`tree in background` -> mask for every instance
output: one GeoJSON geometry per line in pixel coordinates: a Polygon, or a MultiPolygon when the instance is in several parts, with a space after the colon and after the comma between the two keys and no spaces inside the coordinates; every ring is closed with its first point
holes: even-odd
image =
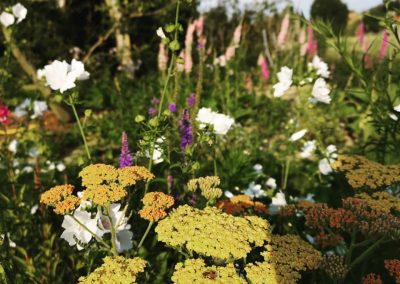
{"type": "Polygon", "coordinates": [[[311,14],[312,18],[319,18],[329,22],[332,24],[333,31],[337,34],[341,31],[346,27],[349,11],[347,5],[340,0],[315,0],[311,8],[311,14]]]}

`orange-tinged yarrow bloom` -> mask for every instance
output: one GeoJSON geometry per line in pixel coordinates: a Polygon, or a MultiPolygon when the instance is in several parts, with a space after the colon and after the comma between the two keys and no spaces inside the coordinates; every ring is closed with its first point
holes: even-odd
{"type": "Polygon", "coordinates": [[[54,209],[54,212],[57,214],[63,215],[71,213],[80,203],[80,198],[76,196],[72,195],[70,196],[69,196],[62,201],[58,202],[54,209]]]}
{"type": "Polygon", "coordinates": [[[391,276],[395,278],[396,282],[396,284],[399,284],[400,282],[400,260],[398,259],[393,259],[391,260],[385,260],[384,262],[386,270],[388,271],[391,276]]]}
{"type": "Polygon", "coordinates": [[[41,196],[40,203],[47,205],[53,206],[64,199],[72,194],[74,188],[75,187],[69,184],[64,184],[66,185],[62,185],[56,186],[43,193],[41,196]]]}
{"type": "Polygon", "coordinates": [[[118,177],[119,183],[124,186],[129,186],[134,185],[139,181],[148,181],[154,178],[154,175],[150,172],[144,167],[140,166],[129,166],[121,169],[118,169],[119,176],[118,177]]]}
{"type": "Polygon", "coordinates": [[[383,280],[382,282],[380,275],[377,275],[373,273],[371,273],[363,277],[362,282],[362,284],[383,284],[383,280]]]}
{"type": "Polygon", "coordinates": [[[174,198],[172,196],[165,194],[161,192],[150,192],[145,195],[142,201],[144,205],[143,209],[139,211],[139,215],[144,219],[154,222],[158,221],[168,216],[165,210],[173,206],[174,202],[174,198]]]}
{"type": "Polygon", "coordinates": [[[99,205],[105,205],[108,203],[113,202],[117,202],[124,198],[127,194],[127,191],[121,186],[117,184],[113,184],[109,185],[103,185],[91,186],[86,189],[83,193],[82,198],[85,200],[90,200],[99,205]]]}
{"type": "Polygon", "coordinates": [[[267,213],[267,209],[265,205],[262,203],[257,201],[253,201],[251,197],[246,195],[238,195],[233,197],[228,200],[223,200],[218,202],[216,206],[217,208],[221,209],[225,212],[232,215],[243,213],[246,213],[246,211],[253,210],[260,213],[267,213]]]}

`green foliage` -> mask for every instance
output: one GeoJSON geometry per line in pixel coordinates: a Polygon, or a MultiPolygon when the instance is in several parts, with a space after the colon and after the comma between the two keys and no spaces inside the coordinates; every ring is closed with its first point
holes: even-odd
{"type": "Polygon", "coordinates": [[[349,11],[346,4],[345,4],[340,0],[315,0],[312,5],[311,10],[311,15],[313,19],[319,18],[323,20],[332,24],[333,31],[338,34],[345,29],[347,22],[349,11]]]}

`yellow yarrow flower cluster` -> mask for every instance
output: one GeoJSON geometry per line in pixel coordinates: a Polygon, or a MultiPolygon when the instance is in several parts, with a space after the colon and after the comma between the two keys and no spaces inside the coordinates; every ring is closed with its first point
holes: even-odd
{"type": "Polygon", "coordinates": [[[261,247],[270,236],[270,224],[265,220],[255,216],[237,217],[222,212],[218,209],[213,207],[207,207],[202,210],[185,205],[177,208],[166,218],[159,222],[155,230],[158,235],[158,240],[163,242],[172,247],[193,251],[201,255],[211,257],[216,261],[221,262],[232,262],[235,260],[244,258],[251,251],[253,247],[261,247]]]}
{"type": "Polygon", "coordinates": [[[338,159],[331,166],[336,170],[344,172],[349,183],[355,190],[364,187],[368,187],[372,189],[376,189],[389,186],[400,181],[400,165],[383,165],[377,162],[371,161],[364,157],[360,156],[353,156],[339,155],[338,159]]]}
{"type": "Polygon", "coordinates": [[[144,180],[148,181],[154,177],[146,168],[138,166],[133,166],[117,169],[111,165],[99,164],[94,164],[86,167],[78,174],[82,179],[82,185],[86,187],[82,197],[85,200],[89,200],[98,205],[104,205],[111,202],[115,202],[119,201],[127,195],[125,188],[135,184],[140,180],[144,180]]]}
{"type": "Polygon", "coordinates": [[[364,193],[358,194],[354,197],[361,199],[372,209],[386,213],[390,213],[392,209],[393,210],[399,212],[400,212],[400,198],[394,196],[387,192],[376,192],[371,195],[364,193]]]}
{"type": "Polygon", "coordinates": [[[137,280],[138,274],[144,272],[146,265],[146,261],[138,257],[132,259],[128,259],[124,257],[120,256],[108,256],[103,259],[104,262],[103,265],[94,270],[92,273],[85,277],[79,277],[79,284],[96,284],[100,283],[105,284],[131,284],[138,283],[137,280]]]}
{"type": "Polygon", "coordinates": [[[343,256],[335,255],[325,255],[321,264],[321,269],[333,280],[338,281],[342,281],[346,276],[349,270],[349,269],[345,263],[344,258],[343,256]]]}
{"type": "Polygon", "coordinates": [[[204,260],[200,259],[189,259],[182,263],[178,263],[175,267],[175,271],[172,277],[173,283],[180,284],[192,283],[211,284],[223,284],[227,283],[232,284],[243,284],[248,283],[236,273],[236,270],[233,264],[228,264],[225,266],[206,266],[204,260]]]}
{"type": "Polygon", "coordinates": [[[316,269],[319,267],[322,259],[321,253],[296,235],[285,235],[283,236],[273,235],[268,243],[265,247],[265,251],[261,253],[265,261],[247,265],[245,269],[247,273],[247,278],[254,284],[262,283],[267,284],[289,284],[296,283],[301,277],[300,271],[316,269]]]}
{"type": "Polygon", "coordinates": [[[201,192],[201,195],[204,196],[207,200],[211,200],[216,199],[222,196],[222,190],[218,187],[220,184],[220,178],[217,176],[208,176],[206,177],[201,177],[196,179],[192,179],[187,183],[187,187],[188,191],[194,192],[199,188],[201,192]]]}
{"type": "Polygon", "coordinates": [[[172,196],[165,194],[161,192],[150,192],[145,195],[142,201],[144,205],[143,209],[139,211],[139,214],[142,218],[153,222],[158,221],[168,216],[165,210],[173,206],[174,202],[174,198],[172,196]]]}
{"type": "Polygon", "coordinates": [[[79,203],[80,203],[80,199],[76,196],[72,195],[74,186],[68,184],[56,186],[43,193],[41,196],[40,203],[53,207],[56,214],[64,215],[69,213],[74,210],[79,203]]]}

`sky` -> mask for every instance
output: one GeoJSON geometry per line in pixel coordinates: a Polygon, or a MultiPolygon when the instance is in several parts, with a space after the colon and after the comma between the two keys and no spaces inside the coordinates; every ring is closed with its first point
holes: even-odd
{"type": "MultiPolygon", "coordinates": [[[[350,10],[354,10],[358,12],[364,11],[379,4],[383,2],[383,0],[341,0],[347,4],[350,10]]],[[[291,0],[293,3],[295,9],[302,12],[307,18],[310,12],[310,8],[314,0],[291,0]]],[[[218,5],[219,0],[202,0],[199,7],[199,11],[205,11],[218,5]]],[[[243,8],[248,7],[254,8],[259,3],[264,1],[262,0],[238,0],[239,6],[243,8]]],[[[279,4],[279,0],[277,1],[279,4]]]]}

